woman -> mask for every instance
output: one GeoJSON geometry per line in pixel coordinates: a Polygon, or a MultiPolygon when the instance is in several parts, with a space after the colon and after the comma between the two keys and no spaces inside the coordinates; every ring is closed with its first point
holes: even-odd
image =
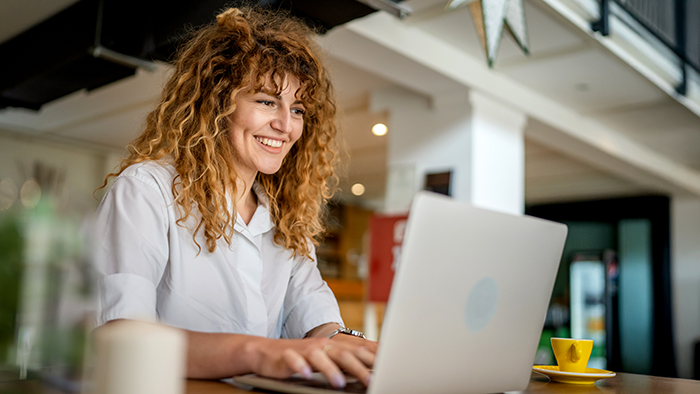
{"type": "Polygon", "coordinates": [[[309,377],[312,370],[321,371],[336,388],[346,385],[341,368],[367,384],[377,345],[342,329],[342,320],[333,294],[321,278],[315,262],[314,239],[323,232],[321,214],[332,190],[328,182],[334,177],[335,103],[327,71],[320,61],[312,32],[301,23],[282,16],[251,9],[230,9],[217,16],[217,23],[199,30],[180,52],[173,74],[164,89],[159,105],[149,114],[145,130],[130,146],[130,156],[123,161],[113,184],[100,205],[96,219],[97,261],[101,267],[99,325],[118,319],[150,319],[188,330],[187,376],[194,378],[219,378],[248,373],[283,378],[295,373],[309,377]]]}

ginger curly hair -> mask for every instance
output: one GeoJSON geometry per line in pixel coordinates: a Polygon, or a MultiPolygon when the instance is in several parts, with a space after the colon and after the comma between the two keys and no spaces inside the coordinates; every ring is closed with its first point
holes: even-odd
{"type": "Polygon", "coordinates": [[[129,156],[121,162],[119,170],[106,176],[103,188],[111,177],[116,177],[130,165],[149,160],[173,160],[177,173],[172,185],[173,194],[181,214],[178,224],[183,225],[189,216],[199,214],[197,227],[192,229],[194,242],[201,249],[194,236],[203,228],[207,250],[213,252],[220,237],[230,244],[234,231],[236,212],[227,210],[226,189],[235,195],[237,174],[234,162],[235,151],[229,136],[229,117],[237,107],[233,96],[244,88],[251,93],[273,88],[280,94],[285,77],[293,76],[300,82],[297,96],[305,106],[304,130],[285,158],[279,170],[273,174],[258,173],[256,180],[263,188],[269,200],[269,210],[275,226],[274,241],[296,254],[311,258],[311,242],[318,246],[318,238],[325,230],[323,220],[327,200],[332,197],[337,181],[334,169],[337,159],[335,98],[327,70],[322,64],[313,31],[302,23],[286,15],[254,8],[230,8],[217,15],[217,23],[198,29],[179,51],[173,73],[164,88],[158,105],[147,117],[145,129],[128,147],[129,156]]]}

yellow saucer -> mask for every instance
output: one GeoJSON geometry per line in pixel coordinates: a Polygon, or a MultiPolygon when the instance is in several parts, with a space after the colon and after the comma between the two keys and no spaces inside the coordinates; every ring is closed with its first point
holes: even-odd
{"type": "Polygon", "coordinates": [[[585,373],[577,373],[560,371],[558,366],[544,365],[533,365],[533,371],[546,375],[551,381],[572,384],[592,384],[597,380],[609,378],[616,376],[615,372],[599,369],[591,368],[587,368],[585,373]]]}

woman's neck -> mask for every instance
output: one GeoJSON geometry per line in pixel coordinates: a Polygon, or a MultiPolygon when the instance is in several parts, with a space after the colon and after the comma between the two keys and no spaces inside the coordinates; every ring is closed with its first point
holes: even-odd
{"type": "Polygon", "coordinates": [[[240,177],[236,181],[236,210],[243,220],[246,225],[250,222],[257,208],[257,196],[252,190],[255,177],[244,181],[240,177]]]}

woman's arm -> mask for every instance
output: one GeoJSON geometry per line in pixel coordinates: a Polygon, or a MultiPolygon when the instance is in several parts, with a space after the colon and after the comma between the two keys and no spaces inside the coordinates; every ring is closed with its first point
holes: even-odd
{"type": "Polygon", "coordinates": [[[271,339],[247,335],[207,333],[187,331],[188,344],[187,359],[187,377],[208,379],[223,378],[250,373],[254,373],[264,376],[279,378],[285,378],[295,373],[308,378],[313,370],[320,371],[336,387],[343,387],[346,382],[341,370],[346,371],[368,385],[370,374],[369,370],[373,365],[377,346],[375,342],[345,335],[335,335],[332,340],[326,337],[340,325],[333,323],[314,328],[305,339],[271,339]]]}
{"type": "Polygon", "coordinates": [[[305,337],[308,338],[323,338],[323,337],[327,338],[337,329],[341,328],[341,325],[337,323],[328,323],[317,327],[308,332],[305,337]]]}
{"type": "MultiPolygon", "coordinates": [[[[297,373],[307,378],[311,377],[312,371],[320,371],[336,387],[342,387],[346,384],[341,369],[356,377],[367,385],[369,381],[369,368],[373,366],[376,343],[358,338],[356,342],[342,338],[337,339],[319,338],[289,339],[271,339],[262,337],[238,334],[216,333],[206,333],[187,330],[183,330],[187,336],[186,378],[209,379],[219,379],[251,373],[276,378],[285,378],[297,373]]],[[[120,320],[109,321],[102,327],[110,325],[120,320]]],[[[326,330],[331,327],[320,326],[326,330]]]]}

